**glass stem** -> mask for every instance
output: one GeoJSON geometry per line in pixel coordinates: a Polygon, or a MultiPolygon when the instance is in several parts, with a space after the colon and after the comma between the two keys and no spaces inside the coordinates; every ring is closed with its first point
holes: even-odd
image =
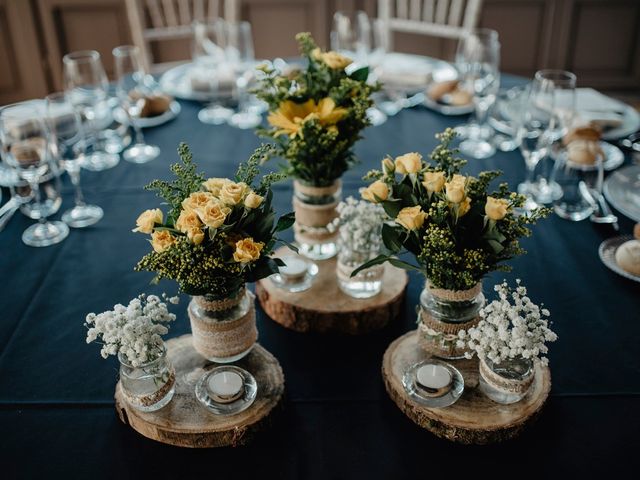
{"type": "Polygon", "coordinates": [[[41,204],[41,199],[40,186],[37,181],[29,181],[29,185],[33,193],[33,197],[34,203],[37,207],[38,213],[38,222],[43,225],[46,224],[47,216],[43,214],[45,210],[44,205],[41,204]]]}
{"type": "Polygon", "coordinates": [[[75,206],[84,206],[85,204],[82,191],[80,184],[80,168],[75,168],[68,170],[71,182],[74,187],[75,191],[75,206]]]}

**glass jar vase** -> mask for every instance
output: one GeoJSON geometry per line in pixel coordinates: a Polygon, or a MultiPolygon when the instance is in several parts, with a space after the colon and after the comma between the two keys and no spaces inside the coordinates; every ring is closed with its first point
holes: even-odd
{"type": "Polygon", "coordinates": [[[338,231],[329,225],[338,215],[336,208],[341,199],[342,188],[340,179],[327,186],[315,186],[298,180],[294,180],[293,206],[296,220],[294,226],[295,240],[299,247],[299,253],[313,260],[321,260],[334,257],[338,251],[337,242],[338,231]]]}
{"type": "Polygon", "coordinates": [[[480,358],[479,369],[480,374],[479,383],[480,390],[489,398],[493,401],[502,404],[510,404],[515,403],[523,399],[527,394],[531,388],[534,378],[534,363],[531,359],[519,358],[509,359],[496,364],[487,358],[480,358]]]}
{"type": "Polygon", "coordinates": [[[437,288],[427,282],[420,296],[420,306],[418,310],[418,319],[420,339],[420,343],[427,352],[437,357],[450,360],[464,358],[465,353],[470,351],[467,347],[460,347],[456,345],[459,332],[473,327],[480,322],[479,311],[485,303],[481,281],[471,289],[459,291],[437,288]]]}
{"type": "Polygon", "coordinates": [[[340,290],[346,294],[354,298],[370,298],[378,294],[382,289],[382,283],[385,269],[384,265],[377,265],[361,271],[356,275],[351,277],[352,272],[357,268],[368,261],[376,257],[380,254],[380,244],[372,245],[367,249],[354,249],[347,239],[340,235],[339,249],[336,270],[336,274],[340,290]]]}
{"type": "Polygon", "coordinates": [[[255,315],[254,295],[244,287],[232,297],[220,299],[212,295],[194,296],[188,306],[188,313],[190,320],[193,337],[193,345],[196,351],[209,360],[218,363],[232,363],[244,357],[250,352],[257,340],[256,313],[255,315]]]}
{"type": "Polygon", "coordinates": [[[127,402],[138,410],[145,412],[156,411],[168,404],[173,397],[175,390],[175,372],[166,355],[166,348],[163,343],[161,355],[157,359],[139,366],[133,366],[123,354],[119,353],[118,357],[120,364],[120,384],[123,395],[127,402]]]}

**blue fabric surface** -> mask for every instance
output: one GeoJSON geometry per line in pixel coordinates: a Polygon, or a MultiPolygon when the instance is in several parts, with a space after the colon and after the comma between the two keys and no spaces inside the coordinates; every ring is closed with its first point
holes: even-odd
{"type": "MultiPolygon", "coordinates": [[[[534,227],[534,236],[522,242],[529,254],[512,261],[513,273],[491,275],[485,281],[485,293],[502,278],[522,278],[532,298],[548,306],[559,341],[551,346],[552,398],[539,423],[512,443],[483,449],[457,446],[438,439],[410,423],[386,396],[380,374],[381,358],[390,341],[415,327],[415,308],[423,281],[412,274],[402,318],[381,331],[358,337],[294,333],[275,324],[258,308],[259,341],[280,360],[286,377],[286,402],[280,419],[251,446],[243,449],[201,452],[171,448],[145,440],[119,423],[113,411],[113,390],[117,377],[117,361],[100,358],[97,345],[85,345],[84,315],[102,311],[119,302],[124,303],[140,292],[176,292],[174,283],[148,286],[152,274],[133,272],[134,264],[150,248],[144,237],[130,232],[140,211],[159,205],[154,195],[141,188],[154,178],[169,178],[168,165],[177,159],[176,148],[180,140],[190,144],[200,169],[210,176],[232,176],[239,161],[244,160],[261,141],[250,131],[203,125],[196,119],[199,104],[184,102],[179,118],[163,126],[144,131],[149,142],[161,146],[162,157],[144,166],[121,162],[116,168],[102,173],[82,172],[85,197],[105,209],[104,219],[94,227],[72,231],[63,244],[41,249],[26,247],[19,238],[31,221],[18,214],[0,235],[0,274],[4,284],[0,299],[0,455],[8,461],[10,474],[29,476],[38,472],[69,472],[107,478],[139,476],[149,465],[162,466],[164,458],[171,464],[163,474],[226,471],[244,467],[241,473],[273,471],[280,478],[396,478],[427,472],[420,459],[433,452],[451,468],[462,453],[470,463],[488,468],[498,457],[509,465],[524,458],[524,452],[539,451],[543,472],[594,471],[606,457],[637,463],[623,453],[638,443],[640,395],[640,285],[615,275],[598,260],[597,247],[613,231],[587,222],[572,223],[553,216],[534,227]]],[[[415,150],[427,155],[436,144],[433,134],[466,119],[445,117],[420,107],[400,113],[381,126],[368,128],[355,150],[362,163],[344,176],[344,193],[356,195],[364,172],[377,166],[385,154],[396,155],[415,150]]],[[[466,171],[473,174],[486,169],[501,169],[512,188],[524,177],[524,162],[518,153],[499,153],[486,161],[470,160],[466,171]]],[[[280,214],[291,210],[291,184],[285,183],[275,188],[274,203],[280,214]]],[[[189,332],[185,296],[177,309],[178,317],[169,337],[189,332]]],[[[72,203],[72,190],[65,179],[63,211],[72,203]]],[[[625,218],[620,222],[624,234],[631,231],[632,223],[625,218]]],[[[507,76],[506,86],[518,81],[507,76]]]]}

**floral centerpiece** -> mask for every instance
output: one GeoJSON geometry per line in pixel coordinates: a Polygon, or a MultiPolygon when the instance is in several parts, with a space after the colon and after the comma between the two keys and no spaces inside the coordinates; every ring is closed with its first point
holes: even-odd
{"type": "Polygon", "coordinates": [[[492,270],[509,270],[505,261],[524,252],[519,242],[520,238],[532,234],[528,226],[549,213],[547,209],[540,208],[522,216],[515,211],[524,205],[525,197],[510,191],[505,183],[500,183],[495,191],[489,192],[489,184],[502,173],[498,171],[481,172],[477,177],[462,174],[461,169],[466,163],[449,147],[455,136],[451,128],[436,136],[441,142],[430,155],[431,162],[425,161],[419,153],[409,153],[393,159],[387,158],[382,161],[382,169],[369,172],[366,178],[374,181],[363,191],[363,198],[382,205],[390,220],[382,227],[382,238],[387,251],[362,266],[366,268],[388,261],[399,267],[416,270],[424,274],[427,280],[421,299],[419,322],[426,349],[446,358],[461,358],[465,353],[456,346],[457,333],[474,325],[479,319],[478,312],[484,301],[481,286],[481,279],[492,270]],[[403,251],[414,255],[417,266],[395,257],[403,251]]]}
{"type": "Polygon", "coordinates": [[[188,309],[194,338],[194,346],[204,357],[218,362],[231,361],[246,355],[257,339],[252,294],[245,289],[246,282],[253,282],[277,272],[280,261],[270,256],[278,239],[275,234],[289,227],[293,222],[292,214],[283,215],[276,223],[272,202],[271,183],[283,178],[282,174],[271,173],[264,176],[256,187],[253,183],[259,173],[258,166],[273,147],[266,146],[259,147],[246,163],[240,165],[234,179],[205,177],[197,172],[188,147],[182,143],[179,149],[181,162],[170,167],[177,178],[172,182],[156,180],[147,186],[165,200],[168,206],[166,215],[159,209],[147,210],[138,217],[134,231],[149,235],[152,251],[141,259],[135,269],[157,272],[156,280],[167,278],[175,280],[181,291],[194,296],[188,309]]]}
{"type": "Polygon", "coordinates": [[[270,112],[268,118],[269,127],[258,130],[260,135],[273,139],[275,143],[273,154],[287,160],[282,170],[294,179],[294,208],[296,212],[295,234],[303,254],[318,259],[335,255],[335,233],[326,228],[336,216],[335,208],[339,201],[341,192],[340,178],[356,161],[352,148],[364,128],[370,124],[366,111],[372,105],[371,94],[378,86],[366,84],[369,73],[368,67],[358,68],[348,74],[346,69],[353,61],[333,51],[325,52],[320,50],[309,33],[301,33],[296,36],[302,54],[307,63],[307,68],[284,74],[268,66],[261,67],[265,74],[257,91],[257,95],[268,104],[270,112]]]}
{"type": "Polygon", "coordinates": [[[500,403],[511,403],[521,400],[526,394],[533,382],[535,369],[534,362],[539,361],[542,366],[548,365],[548,359],[544,356],[548,351],[547,342],[555,342],[558,337],[548,326],[549,311],[534,304],[527,295],[527,291],[518,278],[516,289],[511,289],[506,282],[495,286],[498,298],[480,310],[480,323],[468,330],[459,332],[458,346],[468,347],[467,358],[471,358],[476,352],[480,360],[481,389],[492,399],[500,403]]]}
{"type": "MultiPolygon", "coordinates": [[[[131,300],[127,306],[116,304],[112,310],[98,314],[90,313],[86,316],[87,343],[98,342],[102,343],[101,354],[103,358],[116,354],[120,362],[120,387],[127,401],[135,408],[144,411],[153,411],[163,407],[170,401],[174,393],[175,379],[174,369],[166,357],[166,349],[162,338],[168,331],[168,324],[175,320],[176,316],[168,311],[167,304],[157,296],[143,294],[131,300]]],[[[178,297],[167,298],[163,293],[164,299],[172,303],[178,303],[178,297]]]]}

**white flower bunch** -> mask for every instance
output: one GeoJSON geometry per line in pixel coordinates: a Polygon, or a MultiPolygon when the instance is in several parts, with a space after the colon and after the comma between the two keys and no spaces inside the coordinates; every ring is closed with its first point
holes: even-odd
{"type": "Polygon", "coordinates": [[[331,223],[333,228],[340,227],[340,234],[343,242],[347,243],[353,250],[367,250],[379,248],[382,242],[381,233],[381,227],[387,216],[382,206],[362,200],[358,200],[351,196],[339,204],[336,209],[340,216],[331,223]]]}
{"type": "MultiPolygon", "coordinates": [[[[85,326],[88,328],[86,342],[90,343],[101,339],[102,346],[101,355],[105,359],[110,355],[122,354],[132,366],[136,367],[155,360],[163,353],[163,342],[161,336],[168,332],[167,324],[175,320],[176,316],[168,311],[167,306],[158,296],[142,294],[136,298],[132,299],[126,307],[117,303],[112,310],[97,314],[89,313],[86,317],[85,326]]],[[[178,304],[178,297],[169,298],[163,293],[163,299],[173,304],[178,304]]]]}
{"type": "MultiPolygon", "coordinates": [[[[462,349],[466,346],[477,353],[479,357],[488,359],[494,363],[499,363],[509,359],[520,357],[527,359],[539,358],[543,365],[548,365],[548,358],[541,356],[549,352],[545,343],[556,341],[558,337],[548,326],[549,311],[533,303],[527,295],[527,291],[518,278],[516,287],[513,291],[505,281],[494,288],[499,298],[479,310],[481,319],[477,326],[465,331],[459,331],[457,346],[462,349]]],[[[467,358],[471,358],[472,353],[467,353],[467,358]]]]}

